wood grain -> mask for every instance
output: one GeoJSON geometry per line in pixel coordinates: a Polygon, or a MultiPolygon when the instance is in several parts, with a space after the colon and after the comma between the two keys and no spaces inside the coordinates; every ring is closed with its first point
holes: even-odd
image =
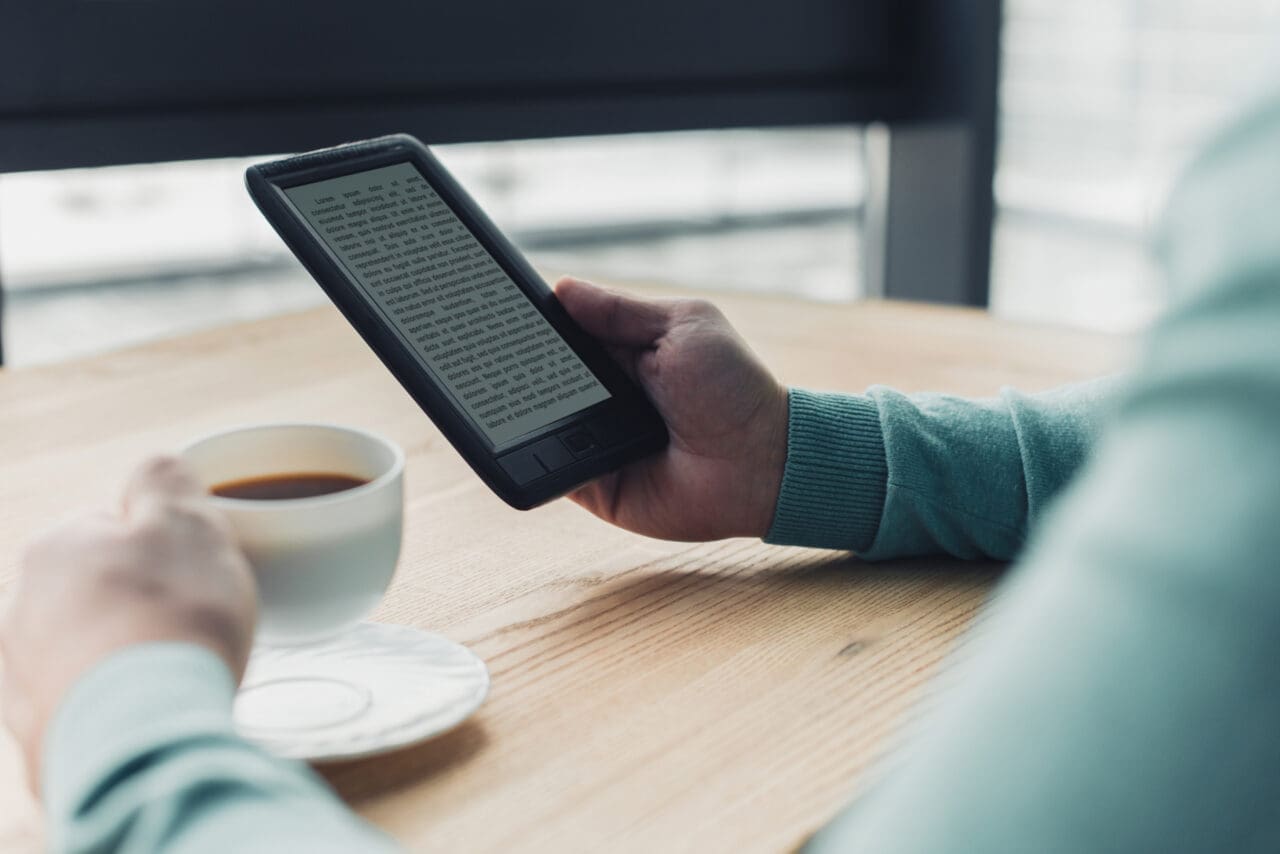
{"type": "MultiPolygon", "coordinates": [[[[59,366],[0,373],[0,588],[12,581],[22,540],[33,530],[78,507],[111,503],[125,474],[143,456],[229,424],[278,420],[330,420],[377,430],[407,450],[407,529],[402,566],[375,618],[437,630],[473,647],[492,667],[493,694],[473,720],[445,737],[388,756],[326,767],[321,771],[358,810],[415,850],[653,850],[774,851],[792,848],[834,814],[892,742],[927,681],[992,585],[997,569],[939,561],[870,566],[838,553],[772,547],[744,539],[692,545],[653,541],[612,529],[564,501],[527,513],[513,512],[488,492],[334,311],[325,309],[212,331],[59,366]]],[[[977,311],[884,303],[808,304],[773,298],[717,296],[719,304],[760,354],[788,383],[856,392],[873,383],[984,396],[1009,383],[1030,391],[1113,370],[1126,356],[1126,343],[1108,336],[999,322],[977,311]]],[[[39,849],[39,815],[24,790],[15,747],[0,736],[0,850],[39,849]]]]}

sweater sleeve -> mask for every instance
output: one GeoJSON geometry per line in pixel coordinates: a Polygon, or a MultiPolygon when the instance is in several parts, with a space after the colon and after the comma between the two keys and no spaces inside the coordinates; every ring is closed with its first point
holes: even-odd
{"type": "Polygon", "coordinates": [[[788,453],[782,488],[768,542],[850,550],[869,560],[943,553],[960,558],[1011,559],[1020,549],[1030,527],[1080,468],[1087,457],[1118,384],[1114,379],[1101,379],[1031,396],[1007,389],[993,400],[972,400],[936,394],[908,395],[877,386],[864,395],[844,395],[793,389],[790,394],[788,453]]]}
{"type": "Polygon", "coordinates": [[[189,644],[148,644],[120,651],[95,667],[73,687],[53,719],[44,745],[43,782],[50,850],[58,852],[279,852],[378,852],[394,850],[392,842],[351,814],[303,764],[276,759],[237,737],[232,728],[231,709],[234,686],[225,665],[208,650],[189,644]]]}
{"type": "Polygon", "coordinates": [[[1177,307],[1153,332],[1139,368],[1092,460],[1038,528],[1024,556],[951,669],[893,773],[813,841],[813,851],[1129,852],[1280,851],[1280,726],[1280,688],[1275,660],[1280,644],[1280,163],[1280,92],[1276,99],[1234,126],[1200,161],[1175,196],[1161,244],[1177,307]]]}

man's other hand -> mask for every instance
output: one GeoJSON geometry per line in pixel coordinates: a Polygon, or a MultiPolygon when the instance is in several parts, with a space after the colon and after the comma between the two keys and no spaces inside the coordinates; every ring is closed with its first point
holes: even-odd
{"type": "Polygon", "coordinates": [[[256,587],[247,562],[233,541],[227,522],[205,501],[202,488],[179,460],[159,456],[143,464],[130,479],[119,511],[84,515],[36,538],[26,551],[13,598],[0,624],[0,652],[4,660],[3,716],[24,751],[33,788],[37,782],[43,734],[58,705],[72,684],[98,662],[129,645],[151,642],[189,642],[205,646],[224,660],[236,680],[242,676],[252,641],[256,612],[256,587]]]}
{"type": "Polygon", "coordinates": [[[674,540],[698,541],[737,536],[764,536],[771,525],[787,456],[788,395],[714,305],[698,299],[641,300],[573,279],[562,279],[556,284],[555,293],[576,322],[607,347],[624,369],[642,385],[668,425],[670,444],[665,450],[604,476],[574,492],[570,498],[610,523],[645,535],[674,540]]]}

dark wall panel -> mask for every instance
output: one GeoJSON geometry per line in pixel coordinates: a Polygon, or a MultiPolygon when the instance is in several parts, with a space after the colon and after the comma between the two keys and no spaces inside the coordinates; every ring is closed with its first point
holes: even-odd
{"type": "Polygon", "coordinates": [[[892,59],[891,2],[880,0],[650,0],[635,2],[567,0],[475,0],[466,3],[381,0],[8,0],[0,48],[0,110],[54,112],[186,105],[346,99],[369,97],[458,96],[467,92],[555,90],[574,91],[670,85],[706,86],[753,79],[847,80],[883,72],[892,59]]]}

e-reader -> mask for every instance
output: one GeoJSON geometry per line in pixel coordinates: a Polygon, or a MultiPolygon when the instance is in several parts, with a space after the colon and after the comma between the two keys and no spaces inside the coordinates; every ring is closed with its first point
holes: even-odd
{"type": "Polygon", "coordinates": [[[358,333],[480,477],[500,497],[519,510],[533,507],[665,446],[668,436],[663,420],[637,384],[568,315],[543,280],[426,147],[412,136],[396,135],[337,146],[249,167],[246,185],[258,208],[358,333]]]}

